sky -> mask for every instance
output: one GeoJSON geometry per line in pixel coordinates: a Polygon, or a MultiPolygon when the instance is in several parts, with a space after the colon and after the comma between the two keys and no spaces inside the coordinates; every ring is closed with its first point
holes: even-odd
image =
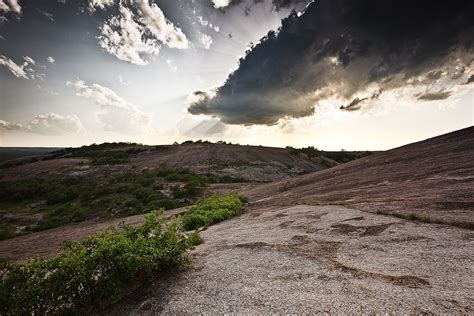
{"type": "Polygon", "coordinates": [[[40,146],[65,147],[116,141],[161,144],[201,139],[246,144],[285,147],[313,146],[327,150],[384,150],[474,125],[474,16],[474,2],[470,0],[433,1],[379,0],[115,0],[0,0],[0,146],[40,146]]]}

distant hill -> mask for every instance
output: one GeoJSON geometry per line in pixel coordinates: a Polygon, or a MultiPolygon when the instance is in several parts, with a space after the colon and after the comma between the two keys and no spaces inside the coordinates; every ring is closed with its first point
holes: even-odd
{"type": "MultiPolygon", "coordinates": [[[[95,144],[78,148],[49,149],[47,153],[26,156],[13,160],[9,160],[0,165],[0,180],[16,180],[25,178],[46,177],[88,176],[103,172],[115,172],[162,168],[181,169],[188,169],[195,173],[220,176],[226,176],[247,181],[268,182],[322,170],[340,164],[333,157],[342,161],[352,160],[362,156],[353,152],[342,152],[336,156],[334,152],[310,152],[291,149],[257,146],[246,146],[221,143],[197,142],[186,142],[182,144],[151,146],[132,143],[113,143],[95,144]]],[[[30,152],[35,152],[31,147],[30,152]]]]}
{"type": "Polygon", "coordinates": [[[0,147],[0,163],[11,160],[23,157],[38,155],[54,151],[61,148],[47,147],[0,147]]]}
{"type": "Polygon", "coordinates": [[[140,168],[148,168],[163,165],[176,169],[189,169],[197,173],[224,175],[255,181],[271,181],[321,170],[326,169],[327,165],[321,162],[317,163],[291,154],[287,149],[258,146],[246,146],[223,144],[199,143],[189,143],[180,145],[166,146],[157,146],[154,150],[142,153],[131,159],[130,163],[140,168]]]}

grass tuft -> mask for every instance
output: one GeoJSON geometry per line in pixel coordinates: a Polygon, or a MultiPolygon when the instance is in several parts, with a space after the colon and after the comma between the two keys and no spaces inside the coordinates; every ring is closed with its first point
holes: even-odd
{"type": "Polygon", "coordinates": [[[443,224],[462,228],[472,230],[474,230],[474,223],[469,222],[449,221],[438,219],[433,218],[427,215],[418,215],[414,213],[406,214],[384,211],[377,211],[376,214],[383,215],[387,215],[407,220],[420,222],[434,224],[443,224]]]}

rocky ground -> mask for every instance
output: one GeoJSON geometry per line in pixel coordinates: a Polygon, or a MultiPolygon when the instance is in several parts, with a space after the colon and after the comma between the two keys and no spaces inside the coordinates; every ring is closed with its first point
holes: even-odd
{"type": "Polygon", "coordinates": [[[108,313],[146,314],[217,313],[325,313],[470,314],[474,312],[474,234],[472,230],[474,203],[472,193],[474,189],[474,127],[466,129],[364,158],[326,170],[251,188],[242,191],[251,201],[250,209],[245,215],[212,227],[201,234],[206,241],[191,253],[192,261],[188,268],[174,274],[162,277],[113,309],[108,313]],[[401,215],[414,214],[412,221],[378,213],[401,215]],[[446,224],[425,223],[435,220],[446,224]]]}
{"type": "Polygon", "coordinates": [[[161,314],[268,313],[382,313],[415,314],[431,313],[442,314],[469,314],[474,312],[473,296],[474,292],[474,235],[472,231],[442,225],[422,224],[388,216],[378,215],[338,206],[316,206],[301,205],[287,208],[252,209],[244,215],[211,227],[201,235],[206,242],[191,252],[192,263],[185,269],[170,275],[159,277],[150,285],[107,312],[111,315],[123,314],[140,315],[161,314]]]}
{"type": "Polygon", "coordinates": [[[369,156],[322,171],[271,183],[241,192],[263,206],[292,206],[297,204],[324,205],[332,204],[345,205],[372,212],[392,213],[407,216],[411,214],[435,221],[450,222],[474,229],[474,146],[474,126],[465,129],[369,156]]]}

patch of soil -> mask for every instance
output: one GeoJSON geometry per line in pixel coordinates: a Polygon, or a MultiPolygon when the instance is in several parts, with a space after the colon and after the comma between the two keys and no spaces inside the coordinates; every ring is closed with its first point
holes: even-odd
{"type": "Polygon", "coordinates": [[[359,217],[350,218],[343,221],[341,222],[353,221],[357,221],[364,220],[364,217],[362,216],[357,216],[359,217]]]}
{"type": "Polygon", "coordinates": [[[360,233],[357,235],[364,236],[376,236],[383,232],[385,229],[392,225],[393,224],[384,224],[369,226],[355,226],[343,223],[338,224],[330,226],[335,229],[333,230],[335,231],[342,234],[351,234],[356,232],[360,233]]]}
{"type": "Polygon", "coordinates": [[[295,222],[292,220],[289,221],[286,221],[279,224],[279,227],[283,228],[287,228],[288,227],[293,223],[295,222]]]}

